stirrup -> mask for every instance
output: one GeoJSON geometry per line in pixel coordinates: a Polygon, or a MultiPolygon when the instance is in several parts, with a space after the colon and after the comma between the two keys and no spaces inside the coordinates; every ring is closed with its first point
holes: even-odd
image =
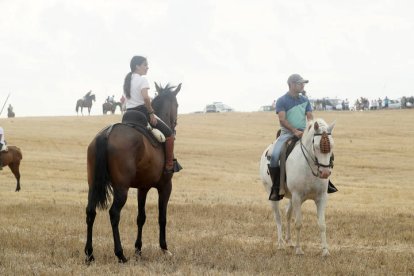
{"type": "Polygon", "coordinates": [[[174,172],[178,172],[184,168],[181,166],[176,158],[174,158],[173,161],[173,168],[174,172]]]}

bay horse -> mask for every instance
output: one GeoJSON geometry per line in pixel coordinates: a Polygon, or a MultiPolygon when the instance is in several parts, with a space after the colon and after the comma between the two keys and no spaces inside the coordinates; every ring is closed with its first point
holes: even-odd
{"type": "Polygon", "coordinates": [[[92,102],[96,100],[95,95],[96,94],[91,94],[88,92],[82,99],[78,99],[76,106],[76,111],[78,116],[78,111],[80,106],[81,112],[82,116],[83,114],[83,107],[87,107],[88,109],[88,113],[90,116],[90,111],[92,106],[92,102]]]}
{"type": "MultiPolygon", "coordinates": [[[[164,147],[156,147],[142,134],[128,125],[122,124],[115,124],[100,131],[90,143],[87,152],[87,170],[89,190],[88,195],[88,202],[86,210],[87,234],[87,239],[85,247],[86,264],[94,260],[92,242],[92,233],[93,225],[96,214],[96,208],[107,209],[110,194],[113,194],[113,202],[109,212],[114,240],[114,252],[120,263],[128,262],[124,255],[118,227],[120,219],[120,212],[126,202],[129,188],[138,188],[138,214],[137,219],[138,233],[135,245],[135,256],[141,256],[142,240],[142,230],[146,219],[145,206],[148,191],[152,188],[157,188],[159,197],[158,201],[159,217],[159,243],[162,250],[166,255],[171,255],[167,248],[166,237],[167,207],[172,188],[171,174],[164,174],[165,160],[164,147]]],[[[176,88],[168,85],[164,88],[155,84],[158,95],[152,100],[152,106],[157,116],[161,119],[174,131],[177,124],[177,113],[178,105],[176,97],[181,88],[181,84],[176,88]]]]}
{"type": "MultiPolygon", "coordinates": [[[[291,239],[290,226],[293,211],[295,218],[296,237],[295,252],[298,256],[304,254],[300,244],[300,233],[302,225],[302,217],[301,206],[303,202],[309,199],[314,200],[317,209],[318,225],[320,230],[322,249],[322,256],[329,256],[329,251],[326,236],[325,210],[327,199],[328,178],[331,173],[333,165],[331,162],[332,151],[334,146],[334,141],[332,137],[332,132],[335,124],[328,125],[323,119],[317,119],[308,123],[304,133],[300,141],[296,144],[286,161],[286,182],[285,197],[290,199],[286,209],[287,219],[286,243],[283,238],[282,233],[282,227],[279,209],[279,201],[270,201],[274,214],[277,227],[278,241],[278,247],[282,249],[285,243],[292,245],[291,239]]],[[[268,170],[268,155],[272,153],[274,142],[262,153],[260,164],[260,176],[266,190],[270,194],[272,183],[268,170]]]]}
{"type": "Polygon", "coordinates": [[[9,166],[10,169],[14,175],[17,181],[16,192],[20,191],[21,187],[20,186],[20,173],[19,169],[20,163],[22,159],[22,154],[21,149],[15,146],[8,146],[8,150],[0,152],[1,163],[2,167],[7,166],[9,166]]]}
{"type": "Polygon", "coordinates": [[[102,106],[104,116],[105,114],[106,116],[107,112],[111,112],[113,115],[115,112],[117,107],[119,106],[119,107],[121,114],[123,114],[122,105],[122,103],[120,102],[113,102],[115,103],[108,102],[104,102],[102,106]]]}

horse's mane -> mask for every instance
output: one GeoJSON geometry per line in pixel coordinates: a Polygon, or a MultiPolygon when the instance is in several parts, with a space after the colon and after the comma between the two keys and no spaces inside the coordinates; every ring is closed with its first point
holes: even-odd
{"type": "Polygon", "coordinates": [[[160,84],[157,88],[157,95],[152,101],[152,105],[155,110],[159,110],[162,106],[163,102],[167,100],[176,100],[176,98],[174,94],[172,93],[173,91],[173,89],[177,88],[174,86],[170,86],[169,82],[165,87],[162,87],[160,84]]]}

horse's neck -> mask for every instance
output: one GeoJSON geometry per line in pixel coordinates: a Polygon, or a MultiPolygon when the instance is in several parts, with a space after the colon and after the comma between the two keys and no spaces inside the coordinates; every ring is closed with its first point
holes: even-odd
{"type": "Polygon", "coordinates": [[[305,133],[304,134],[301,139],[302,141],[302,143],[306,148],[310,148],[312,146],[314,133],[310,131],[309,131],[305,133]]]}

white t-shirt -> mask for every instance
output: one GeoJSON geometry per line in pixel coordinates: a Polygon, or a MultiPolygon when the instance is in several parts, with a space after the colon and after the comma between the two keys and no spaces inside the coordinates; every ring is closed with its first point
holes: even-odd
{"type": "Polygon", "coordinates": [[[133,108],[144,104],[144,99],[142,93],[141,94],[142,89],[146,88],[150,88],[149,84],[146,78],[138,74],[134,73],[132,73],[131,78],[131,87],[130,92],[131,96],[130,99],[126,98],[126,108],[133,108]]]}
{"type": "Polygon", "coordinates": [[[4,131],[2,127],[0,127],[0,134],[1,136],[0,143],[4,144],[4,131]]]}

